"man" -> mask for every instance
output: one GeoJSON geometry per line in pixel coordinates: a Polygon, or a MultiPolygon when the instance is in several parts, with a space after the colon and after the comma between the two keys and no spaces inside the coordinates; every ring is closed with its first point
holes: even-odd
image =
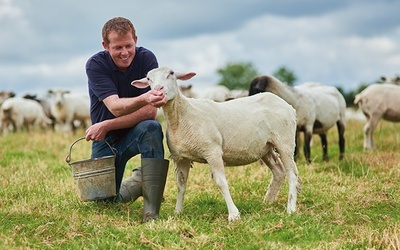
{"type": "Polygon", "coordinates": [[[133,80],[145,77],[150,70],[159,66],[154,54],[146,48],[136,47],[137,41],[136,31],[132,23],[127,18],[117,17],[111,19],[104,24],[102,31],[102,43],[104,50],[94,55],[87,61],[86,70],[91,107],[90,108],[92,124],[86,131],[86,140],[93,140],[92,147],[92,158],[104,157],[113,154],[106,141],[117,150],[115,162],[116,174],[116,186],[117,196],[114,200],[125,202],[133,201],[143,194],[144,201],[143,222],[158,218],[165,185],[169,161],[164,159],[163,136],[161,125],[155,120],[157,108],[166,103],[166,97],[163,91],[152,90],[148,88],[144,90],[130,85],[133,80]],[[122,182],[123,175],[127,161],[137,154],[141,154],[141,167],[134,169],[131,177],[122,182]]]}

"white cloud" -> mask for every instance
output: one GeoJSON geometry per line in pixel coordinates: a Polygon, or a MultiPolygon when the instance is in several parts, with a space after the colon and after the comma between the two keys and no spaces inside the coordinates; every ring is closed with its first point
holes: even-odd
{"type": "Polygon", "coordinates": [[[282,65],[294,70],[300,83],[306,81],[318,81],[351,89],[362,83],[374,81],[382,75],[400,74],[400,16],[396,13],[400,7],[400,1],[375,1],[371,0],[347,1],[284,0],[280,2],[253,0],[245,3],[240,1],[229,1],[229,9],[226,2],[217,2],[209,0],[184,2],[177,0],[159,3],[152,0],[127,2],[120,0],[112,2],[97,0],[80,1],[74,0],[61,2],[48,0],[0,0],[0,25],[2,32],[0,39],[0,88],[14,88],[18,91],[36,91],[59,85],[86,91],[86,79],[84,67],[87,58],[101,49],[101,28],[104,22],[114,16],[125,16],[131,19],[138,30],[139,44],[152,50],[157,55],[160,65],[166,65],[180,71],[196,71],[197,76],[190,82],[199,86],[216,84],[218,80],[217,69],[223,67],[229,62],[251,62],[263,74],[269,74],[282,65]],[[91,8],[94,4],[98,6],[107,6],[107,8],[91,8]]]}
{"type": "Polygon", "coordinates": [[[21,67],[18,71],[22,74],[29,76],[35,76],[52,77],[56,78],[75,77],[80,76],[85,73],[85,65],[87,60],[90,56],[82,56],[80,57],[72,58],[66,61],[61,61],[60,63],[56,64],[45,63],[41,63],[37,65],[26,65],[21,67]]]}
{"type": "Polygon", "coordinates": [[[5,22],[3,21],[10,18],[14,19],[23,17],[22,16],[22,10],[14,5],[12,0],[0,0],[0,21],[3,22],[5,22]]]}

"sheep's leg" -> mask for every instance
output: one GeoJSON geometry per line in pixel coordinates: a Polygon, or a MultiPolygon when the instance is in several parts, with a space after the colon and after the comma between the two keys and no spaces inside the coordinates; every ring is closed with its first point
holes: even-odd
{"type": "Polygon", "coordinates": [[[24,123],[23,118],[21,117],[17,117],[14,122],[15,126],[14,124],[14,132],[21,131],[23,127],[24,123]]]}
{"type": "Polygon", "coordinates": [[[295,159],[298,158],[299,153],[299,149],[301,144],[300,132],[297,128],[296,132],[295,143],[295,148],[294,155],[295,159]]]}
{"type": "Polygon", "coordinates": [[[364,127],[364,149],[368,150],[371,149],[375,149],[375,145],[373,137],[373,133],[376,127],[378,122],[381,117],[373,114],[371,115],[370,115],[364,127]]]}
{"type": "Polygon", "coordinates": [[[178,161],[175,161],[175,174],[178,193],[177,196],[177,200],[175,208],[175,214],[179,214],[183,211],[183,207],[184,197],[186,189],[186,185],[191,165],[190,161],[186,159],[178,161]]]}
{"type": "Polygon", "coordinates": [[[326,134],[324,133],[320,133],[322,134],[319,134],[321,141],[322,148],[323,152],[323,160],[325,161],[329,160],[328,151],[328,147],[326,134]]]}
{"type": "Polygon", "coordinates": [[[296,211],[296,208],[297,194],[300,190],[300,186],[297,166],[292,156],[288,154],[284,153],[281,155],[281,159],[286,170],[288,181],[289,190],[287,208],[287,213],[291,214],[292,213],[296,211]]]}
{"type": "Polygon", "coordinates": [[[227,206],[229,215],[228,216],[228,220],[231,221],[239,220],[240,219],[240,215],[239,211],[233,201],[231,197],[224,169],[224,163],[222,159],[223,158],[220,158],[216,159],[208,160],[208,164],[209,163],[212,176],[224,198],[227,206]]]}
{"type": "Polygon", "coordinates": [[[345,126],[343,121],[338,121],[337,124],[339,140],[339,149],[340,151],[339,160],[342,160],[344,158],[345,150],[345,137],[344,139],[345,126]]]}
{"type": "Polygon", "coordinates": [[[261,158],[270,169],[272,173],[272,178],[268,187],[267,190],[266,194],[264,198],[264,202],[271,202],[275,201],[280,190],[284,179],[285,178],[284,167],[281,160],[276,152],[272,149],[266,154],[266,155],[261,158]]]}
{"type": "Polygon", "coordinates": [[[305,129],[307,130],[304,133],[304,153],[307,163],[311,163],[310,152],[310,147],[312,136],[312,130],[305,129]]]}

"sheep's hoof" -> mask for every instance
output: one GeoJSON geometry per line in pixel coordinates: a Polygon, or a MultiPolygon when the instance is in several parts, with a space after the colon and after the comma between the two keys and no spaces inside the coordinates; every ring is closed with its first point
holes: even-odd
{"type": "Polygon", "coordinates": [[[238,221],[240,220],[240,213],[239,213],[235,215],[229,215],[228,219],[230,223],[231,222],[238,221]]]}
{"type": "Polygon", "coordinates": [[[296,212],[296,207],[295,206],[293,207],[289,207],[288,205],[287,209],[287,213],[290,214],[292,214],[296,212]]]}

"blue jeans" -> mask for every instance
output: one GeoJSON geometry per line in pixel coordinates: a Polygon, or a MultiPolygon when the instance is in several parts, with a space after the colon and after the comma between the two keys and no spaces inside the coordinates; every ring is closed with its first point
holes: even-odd
{"type": "Polygon", "coordinates": [[[123,136],[107,135],[104,141],[96,142],[98,141],[93,141],[92,146],[92,153],[91,158],[96,158],[113,155],[114,154],[105,141],[107,141],[111,146],[117,150],[115,159],[116,185],[116,190],[118,195],[126,165],[129,159],[138,154],[141,154],[141,158],[153,158],[164,159],[163,133],[161,125],[156,120],[146,120],[141,122],[134,127],[130,129],[128,133],[123,135],[123,136]]]}

